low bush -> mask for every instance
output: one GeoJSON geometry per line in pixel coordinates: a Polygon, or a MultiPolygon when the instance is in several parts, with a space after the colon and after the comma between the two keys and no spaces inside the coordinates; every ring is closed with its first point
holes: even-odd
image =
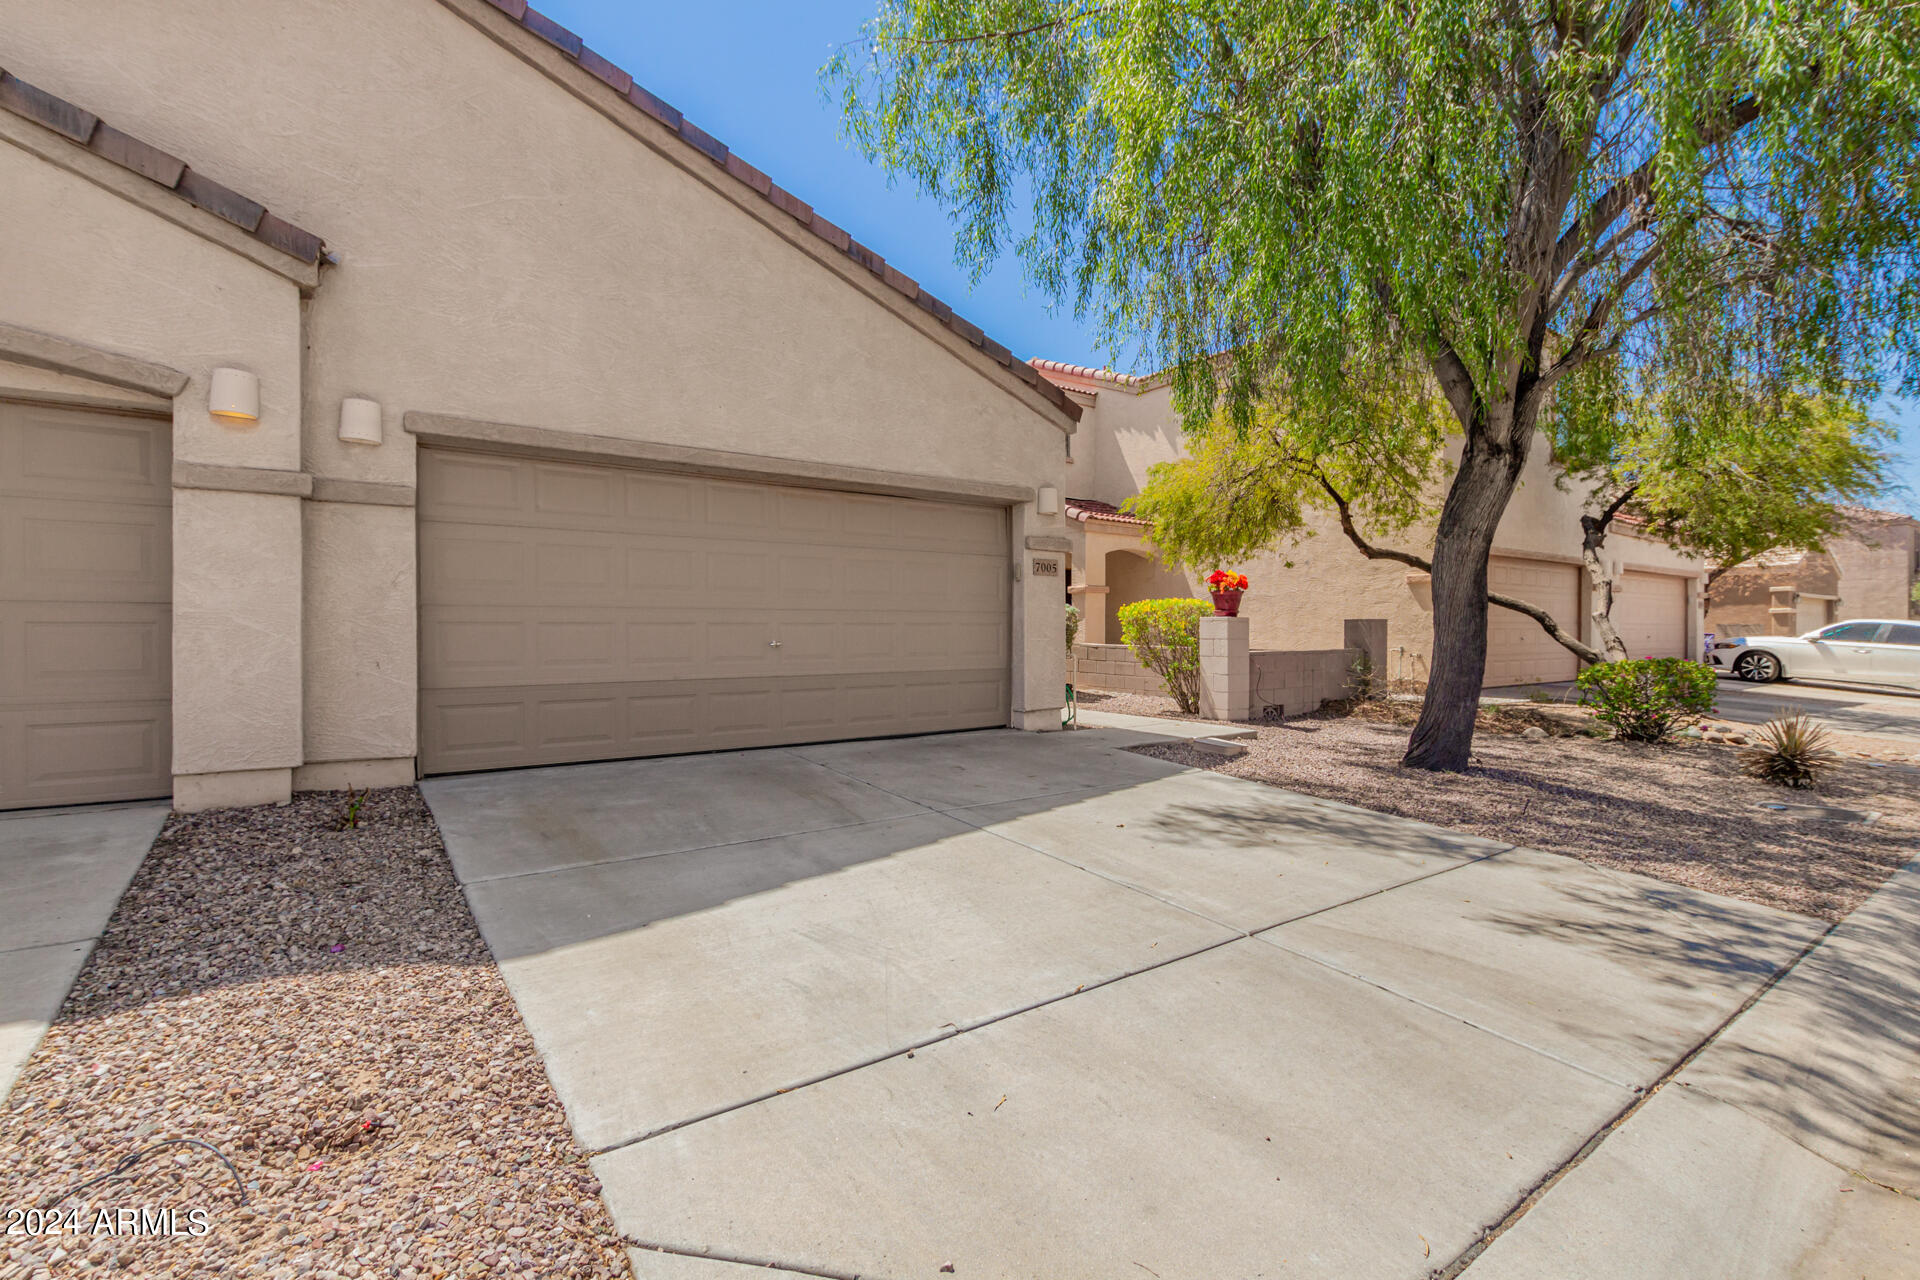
{"type": "Polygon", "coordinates": [[[1593,666],[1581,672],[1576,681],[1583,703],[1595,708],[1595,718],[1610,728],[1615,738],[1643,742],[1662,742],[1686,719],[1713,711],[1717,683],[1711,667],[1679,657],[1612,662],[1593,666]]]}
{"type": "Polygon", "coordinates": [[[1739,753],[1741,768],[1747,775],[1772,783],[1794,788],[1811,788],[1839,765],[1839,754],[1830,747],[1826,731],[1803,714],[1778,716],[1757,730],[1755,744],[1739,753]]]}
{"type": "Polygon", "coordinates": [[[1066,649],[1069,655],[1073,652],[1083,617],[1081,609],[1075,605],[1069,604],[1065,606],[1065,633],[1066,649]]]}
{"type": "Polygon", "coordinates": [[[1189,598],[1147,600],[1122,606],[1115,614],[1121,626],[1121,638],[1141,664],[1161,676],[1167,691],[1184,714],[1197,713],[1200,673],[1198,628],[1200,619],[1213,614],[1211,603],[1189,598]]]}

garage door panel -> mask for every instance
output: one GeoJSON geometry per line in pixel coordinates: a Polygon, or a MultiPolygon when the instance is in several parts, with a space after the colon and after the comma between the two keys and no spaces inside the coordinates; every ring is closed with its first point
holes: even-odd
{"type": "Polygon", "coordinates": [[[1628,570],[1617,583],[1612,618],[1631,658],[1690,656],[1687,640],[1688,626],[1687,579],[1678,576],[1628,570]]]}
{"type": "Polygon", "coordinates": [[[170,686],[170,611],[163,605],[70,604],[57,606],[37,603],[26,605],[0,604],[0,698],[46,702],[144,700],[165,695],[170,686]]]}
{"type": "MultiPolygon", "coordinates": [[[[1488,612],[1488,644],[1484,683],[1489,686],[1539,683],[1571,679],[1578,673],[1578,659],[1546,633],[1535,620],[1511,610],[1490,606],[1488,612]]],[[[1495,555],[1489,562],[1489,589],[1548,609],[1563,628],[1578,635],[1582,573],[1578,566],[1495,555]]]]}
{"type": "Polygon", "coordinates": [[[837,738],[1004,726],[1009,683],[1005,671],[960,671],[877,675],[634,682],[603,686],[557,685],[496,689],[434,689],[422,694],[422,753],[433,771],[443,772],[817,741],[837,738]]]}
{"type": "Polygon", "coordinates": [[[421,452],[422,739],[424,768],[441,771],[1004,724],[1009,695],[1010,613],[1007,518],[1003,510],[520,459],[498,459],[476,468],[448,464],[440,450],[421,452]],[[489,506],[499,516],[480,523],[474,513],[489,506]]]}
{"type": "Polygon", "coordinates": [[[171,487],[170,423],[162,418],[0,401],[0,809],[158,797],[170,791],[171,487]]]}
{"type": "Polygon", "coordinates": [[[171,461],[167,426],[155,419],[87,412],[49,406],[10,404],[5,407],[6,429],[0,442],[0,492],[28,498],[74,498],[120,504],[168,506],[171,495],[171,461]]]}
{"type": "Polygon", "coordinates": [[[139,702],[43,704],[30,708],[0,710],[0,808],[53,806],[165,795],[170,787],[170,705],[164,699],[139,702]]]}

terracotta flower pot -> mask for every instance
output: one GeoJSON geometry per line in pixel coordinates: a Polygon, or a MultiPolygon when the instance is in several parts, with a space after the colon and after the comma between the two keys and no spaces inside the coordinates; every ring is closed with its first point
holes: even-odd
{"type": "Polygon", "coordinates": [[[1216,616],[1233,617],[1237,616],[1243,591],[1237,589],[1229,591],[1215,591],[1211,593],[1216,616]]]}

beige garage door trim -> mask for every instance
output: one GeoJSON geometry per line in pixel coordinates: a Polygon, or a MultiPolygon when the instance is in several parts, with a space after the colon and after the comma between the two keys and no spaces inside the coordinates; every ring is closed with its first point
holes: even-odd
{"type": "Polygon", "coordinates": [[[170,421],[151,415],[0,400],[0,809],[161,797],[170,793],[171,549],[170,421]]]}
{"type": "Polygon", "coordinates": [[[1011,630],[1009,515],[1005,509],[465,450],[422,448],[419,475],[421,768],[435,773],[1000,726],[1008,721],[1011,630]]]}
{"type": "MultiPolygon", "coordinates": [[[[1483,684],[1490,687],[1529,684],[1572,679],[1578,673],[1579,659],[1551,638],[1535,620],[1505,608],[1489,607],[1487,661],[1483,684]]],[[[1546,608],[1563,628],[1578,635],[1582,570],[1576,565],[1496,555],[1489,560],[1489,589],[1546,608]]]]}
{"type": "Polygon", "coordinates": [[[1654,657],[1689,657],[1688,630],[1687,579],[1682,576],[1627,570],[1617,584],[1612,617],[1631,659],[1654,657]]]}

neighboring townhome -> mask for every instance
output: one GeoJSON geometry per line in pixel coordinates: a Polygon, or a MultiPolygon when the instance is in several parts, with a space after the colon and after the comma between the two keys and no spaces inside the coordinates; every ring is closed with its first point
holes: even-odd
{"type": "Polygon", "coordinates": [[[26,1],[8,6],[0,59],[0,808],[170,795],[181,808],[284,800],[293,789],[405,783],[427,773],[987,726],[1058,728],[1063,698],[1060,496],[1077,405],[846,232],[519,0],[345,0],[313,10],[241,0],[26,1]]]}
{"type": "Polygon", "coordinates": [[[1706,620],[1707,630],[1718,639],[1759,636],[1799,636],[1849,616],[1888,616],[1864,614],[1842,601],[1843,577],[1833,553],[1785,549],[1763,554],[1718,574],[1710,588],[1706,620]]]}
{"type": "Polygon", "coordinates": [[[1914,600],[1915,581],[1920,581],[1920,521],[1903,514],[1859,507],[1843,508],[1847,520],[1845,532],[1831,540],[1829,549],[1840,574],[1840,608],[1842,617],[1894,619],[1920,615],[1914,600]]]}
{"type": "MultiPolygon", "coordinates": [[[[1068,392],[1083,409],[1079,430],[1072,438],[1068,498],[1072,547],[1071,598],[1083,608],[1082,639],[1090,645],[1120,641],[1116,610],[1134,600],[1175,595],[1206,596],[1198,578],[1160,565],[1143,522],[1117,510],[1147,482],[1150,466],[1182,456],[1183,432],[1167,375],[1139,377],[1036,359],[1033,366],[1068,392]]],[[[1300,543],[1275,547],[1231,568],[1248,574],[1253,585],[1241,604],[1255,649],[1332,650],[1344,646],[1347,619],[1384,619],[1387,623],[1385,677],[1425,680],[1431,653],[1432,606],[1429,576],[1393,562],[1368,560],[1348,541],[1330,514],[1300,543]]],[[[1545,441],[1537,441],[1522,482],[1500,525],[1490,566],[1490,589],[1546,607],[1563,627],[1598,647],[1588,613],[1587,573],[1581,562],[1580,496],[1554,484],[1545,441]]],[[[1620,569],[1612,617],[1633,657],[1701,655],[1701,564],[1660,543],[1633,536],[1631,522],[1615,521],[1604,552],[1620,569]]],[[[1499,687],[1571,679],[1579,661],[1528,616],[1491,606],[1485,684],[1499,687]]],[[[1378,540],[1424,556],[1431,550],[1431,533],[1416,529],[1403,538],[1378,540]]]]}

